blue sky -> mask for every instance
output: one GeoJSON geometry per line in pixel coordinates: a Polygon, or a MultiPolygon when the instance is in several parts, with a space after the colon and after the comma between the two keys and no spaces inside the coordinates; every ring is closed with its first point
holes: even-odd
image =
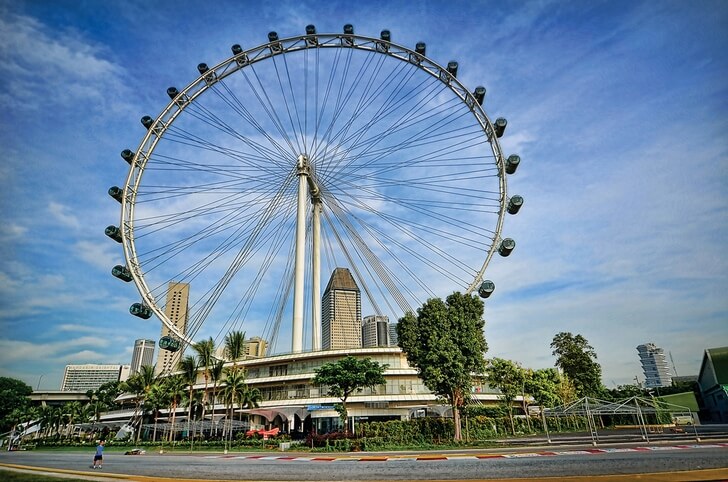
{"type": "Polygon", "coordinates": [[[109,186],[122,184],[128,168],[117,153],[140,142],[143,132],[138,119],[145,114],[155,115],[167,104],[166,88],[191,82],[199,62],[215,63],[228,57],[230,45],[237,43],[249,48],[266,42],[271,29],[284,36],[301,34],[310,22],[321,32],[340,32],[344,23],[354,24],[357,34],[377,36],[382,29],[391,29],[394,42],[411,47],[419,40],[427,43],[427,56],[442,64],[454,59],[460,63],[459,80],[468,86],[487,86],[485,109],[491,117],[507,117],[509,125],[501,144],[506,153],[519,152],[523,164],[509,182],[509,192],[522,194],[526,201],[519,215],[506,219],[503,234],[518,241],[515,252],[507,259],[495,257],[486,274],[498,287],[486,304],[486,335],[490,356],[514,359],[531,368],[554,366],[549,343],[557,332],[581,333],[595,347],[607,387],[643,378],[635,346],[652,341],[671,353],[679,375],[697,374],[704,348],[728,345],[727,211],[728,151],[728,6],[722,1],[454,2],[219,2],[209,9],[197,2],[0,1],[0,139],[5,152],[0,167],[0,197],[5,225],[0,234],[0,375],[18,377],[35,387],[58,389],[64,366],[70,363],[129,363],[134,339],[159,337],[159,322],[131,317],[126,310],[138,297],[133,286],[121,284],[108,273],[121,260],[121,248],[102,234],[105,226],[119,222],[119,206],[105,194],[109,186]]]}

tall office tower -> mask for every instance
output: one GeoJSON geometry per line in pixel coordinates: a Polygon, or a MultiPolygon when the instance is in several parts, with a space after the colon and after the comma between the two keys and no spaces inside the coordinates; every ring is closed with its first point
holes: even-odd
{"type": "MultiPolygon", "coordinates": [[[[165,313],[168,318],[182,334],[186,334],[187,323],[188,319],[189,283],[169,282],[167,297],[165,308],[165,313]]],[[[172,371],[176,370],[184,350],[179,350],[174,352],[160,348],[158,353],[155,371],[158,374],[167,371],[172,371]]],[[[167,327],[163,323],[161,332],[161,336],[174,336],[167,327]]]]}
{"type": "Polygon", "coordinates": [[[645,384],[646,388],[653,388],[670,386],[672,383],[672,377],[668,363],[662,348],[658,347],[652,343],[648,343],[637,346],[645,378],[645,384]]]}
{"type": "Polygon", "coordinates": [[[153,365],[154,361],[155,341],[148,339],[137,339],[134,344],[134,348],[132,356],[131,366],[130,370],[132,374],[139,372],[142,365],[153,365]]]}
{"type": "Polygon", "coordinates": [[[245,341],[244,346],[245,358],[260,358],[265,357],[266,353],[267,346],[267,342],[263,339],[257,336],[249,339],[245,341]]]}
{"type": "Polygon", "coordinates": [[[129,376],[129,365],[119,365],[84,364],[80,365],[66,365],[60,391],[80,391],[95,390],[105,383],[109,382],[124,381],[129,376]]]}
{"type": "Polygon", "coordinates": [[[322,349],[329,350],[361,347],[361,298],[360,291],[348,268],[336,268],[333,272],[322,297],[322,349]]]}
{"type": "Polygon", "coordinates": [[[389,346],[398,346],[398,337],[396,329],[398,322],[392,322],[394,323],[389,323],[389,346]]]}
{"type": "Polygon", "coordinates": [[[390,338],[389,321],[387,316],[379,315],[370,315],[363,318],[362,325],[362,346],[367,347],[390,346],[390,338]]]}

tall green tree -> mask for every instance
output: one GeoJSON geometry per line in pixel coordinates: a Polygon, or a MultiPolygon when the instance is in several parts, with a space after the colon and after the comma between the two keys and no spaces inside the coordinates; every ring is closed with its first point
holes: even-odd
{"type": "Polygon", "coordinates": [[[352,356],[347,356],[337,361],[324,364],[315,371],[314,384],[328,386],[328,395],[339,398],[342,402],[339,411],[344,430],[348,432],[348,413],[346,405],[350,395],[367,387],[373,387],[386,383],[383,372],[388,368],[387,364],[382,365],[368,358],[358,359],[352,356]]]}
{"type": "Polygon", "coordinates": [[[228,360],[233,362],[232,369],[237,370],[238,369],[237,362],[241,360],[245,357],[245,332],[243,331],[234,330],[230,332],[225,336],[224,343],[224,350],[225,356],[228,360]]]}
{"type": "Polygon", "coordinates": [[[589,396],[594,397],[599,396],[603,390],[601,379],[601,367],[597,361],[597,356],[594,349],[581,334],[574,335],[569,332],[561,332],[554,336],[550,346],[553,350],[552,354],[556,357],[556,365],[573,383],[579,397],[589,396]]]}
{"type": "Polygon", "coordinates": [[[169,404],[169,408],[171,419],[171,427],[168,439],[170,443],[175,440],[176,431],[175,430],[176,414],[177,408],[185,397],[185,389],[186,383],[181,375],[174,375],[164,379],[164,390],[166,394],[166,398],[169,404]]]}
{"type": "Polygon", "coordinates": [[[229,439],[232,434],[232,423],[234,406],[242,401],[245,396],[247,388],[245,381],[245,374],[244,370],[239,370],[234,366],[225,369],[225,373],[226,377],[224,382],[225,384],[222,390],[222,396],[227,408],[226,420],[228,423],[225,429],[229,439]]]}
{"type": "Polygon", "coordinates": [[[214,360],[214,361],[210,369],[210,374],[213,386],[212,391],[211,403],[212,419],[215,435],[217,437],[217,425],[215,421],[215,408],[217,401],[217,389],[219,384],[222,380],[224,371],[224,360],[214,360]]]}
{"type": "Polygon", "coordinates": [[[542,407],[554,407],[561,404],[559,396],[559,385],[561,382],[561,378],[558,372],[555,368],[545,368],[547,369],[529,370],[526,372],[525,385],[525,392],[533,398],[536,404],[542,407]]]}
{"type": "Polygon", "coordinates": [[[509,360],[498,358],[493,358],[488,365],[486,371],[488,378],[488,384],[493,387],[498,389],[501,393],[500,397],[508,413],[513,435],[515,435],[515,426],[513,418],[513,403],[518,395],[523,393],[523,389],[525,381],[525,372],[521,366],[516,362],[509,360]]]}
{"type": "Polygon", "coordinates": [[[32,387],[18,379],[7,377],[0,377],[0,434],[10,430],[14,424],[11,415],[14,409],[23,409],[29,405],[30,401],[28,397],[32,392],[32,387]]]}
{"type": "Polygon", "coordinates": [[[184,383],[188,388],[188,407],[187,430],[190,434],[190,427],[192,416],[192,404],[194,388],[197,378],[197,372],[198,366],[196,358],[190,355],[187,355],[180,360],[178,364],[178,368],[181,372],[180,376],[184,383]]]}
{"type": "Polygon", "coordinates": [[[200,341],[193,344],[192,346],[197,356],[198,366],[203,369],[204,383],[202,420],[204,420],[205,416],[205,407],[208,403],[208,385],[210,377],[210,370],[215,361],[214,352],[215,354],[215,343],[211,336],[209,339],[200,341]]]}
{"type": "Polygon", "coordinates": [[[446,400],[452,408],[455,431],[454,438],[457,442],[462,439],[461,430],[460,411],[464,406],[473,383],[472,375],[476,373],[484,373],[487,344],[484,336],[483,303],[479,298],[455,292],[446,298],[445,302],[438,298],[430,299],[417,309],[417,314],[409,312],[397,323],[397,332],[400,346],[405,353],[409,364],[417,369],[419,376],[429,390],[446,400]]]}

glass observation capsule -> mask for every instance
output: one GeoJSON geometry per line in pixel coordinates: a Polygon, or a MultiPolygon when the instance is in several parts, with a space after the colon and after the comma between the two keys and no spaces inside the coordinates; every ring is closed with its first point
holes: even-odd
{"type": "Polygon", "coordinates": [[[179,340],[173,337],[169,336],[165,336],[159,339],[159,345],[160,348],[168,351],[175,352],[179,350],[181,346],[181,344],[179,340]]]}
{"type": "Polygon", "coordinates": [[[139,317],[143,319],[149,319],[152,315],[151,309],[147,306],[141,303],[135,303],[130,306],[129,310],[132,315],[139,317]]]}
{"type": "Polygon", "coordinates": [[[108,193],[110,196],[119,202],[122,202],[123,198],[123,189],[117,186],[113,186],[109,188],[108,193]]]}
{"type": "Polygon", "coordinates": [[[478,293],[481,298],[487,298],[494,292],[495,288],[495,283],[490,280],[484,280],[478,289],[478,293]]]}
{"type": "Polygon", "coordinates": [[[507,212],[510,214],[514,214],[518,213],[522,206],[524,201],[523,197],[519,195],[513,195],[509,200],[507,207],[507,212]]]}
{"type": "Polygon", "coordinates": [[[111,272],[113,276],[122,280],[126,282],[131,282],[132,278],[131,272],[125,266],[117,265],[113,267],[111,272]]]}
{"type": "Polygon", "coordinates": [[[501,256],[506,257],[510,255],[512,251],[515,247],[515,241],[510,238],[506,238],[501,241],[499,246],[498,251],[501,256]]]}
{"type": "Polygon", "coordinates": [[[494,126],[497,139],[498,138],[502,137],[504,135],[505,129],[507,125],[507,120],[504,118],[497,118],[494,124],[494,126]]]}
{"type": "Polygon", "coordinates": [[[507,174],[513,174],[516,172],[517,168],[520,163],[520,158],[519,156],[514,154],[509,156],[506,161],[505,170],[507,174]]]}
{"type": "Polygon", "coordinates": [[[112,239],[119,243],[121,243],[122,242],[121,233],[120,229],[116,226],[112,225],[105,227],[105,234],[112,239]]]}

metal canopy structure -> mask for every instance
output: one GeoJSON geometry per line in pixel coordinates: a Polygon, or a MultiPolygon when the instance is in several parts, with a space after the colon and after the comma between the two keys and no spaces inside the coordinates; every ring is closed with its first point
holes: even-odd
{"type": "MultiPolygon", "coordinates": [[[[550,443],[550,439],[546,423],[546,418],[558,418],[578,416],[586,418],[594,446],[598,443],[599,439],[594,416],[632,416],[636,421],[643,439],[649,442],[649,437],[648,433],[651,426],[661,426],[658,416],[668,413],[673,421],[678,417],[689,417],[693,420],[693,413],[689,407],[672,404],[656,398],[648,399],[636,396],[616,401],[607,401],[589,397],[584,397],[571,403],[541,410],[543,425],[550,443]],[[651,418],[653,423],[648,423],[651,418]]],[[[695,423],[690,422],[695,432],[695,437],[699,440],[695,423]]]]}

